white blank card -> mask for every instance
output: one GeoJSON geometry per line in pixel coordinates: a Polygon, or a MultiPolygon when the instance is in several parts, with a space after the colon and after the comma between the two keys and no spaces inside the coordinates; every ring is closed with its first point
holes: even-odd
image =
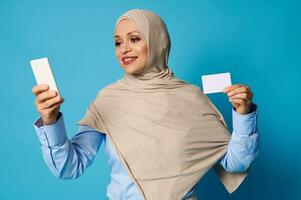
{"type": "Polygon", "coordinates": [[[230,73],[221,73],[219,74],[205,75],[201,77],[202,79],[203,90],[204,94],[215,93],[222,92],[224,88],[231,85],[231,77],[230,73]]]}

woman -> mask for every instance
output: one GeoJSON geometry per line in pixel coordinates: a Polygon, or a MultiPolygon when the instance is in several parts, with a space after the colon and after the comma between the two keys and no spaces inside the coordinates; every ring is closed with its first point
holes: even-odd
{"type": "Polygon", "coordinates": [[[149,11],[134,9],[123,14],[116,22],[114,39],[116,57],[126,73],[121,79],[99,91],[94,101],[90,103],[84,118],[78,122],[79,131],[70,141],[67,137],[62,114],[59,110],[64,99],[48,89],[48,85],[38,85],[33,88],[33,93],[37,96],[35,104],[41,116],[33,125],[40,139],[44,158],[49,168],[55,176],[63,179],[78,178],[91,163],[104,139],[106,151],[109,156],[109,164],[111,168],[111,181],[107,188],[107,198],[112,199],[196,199],[195,192],[195,185],[212,166],[230,194],[236,190],[247,174],[250,165],[258,153],[258,135],[256,125],[256,106],[252,101],[253,95],[248,86],[239,84],[230,86],[224,89],[233,106],[233,130],[232,137],[228,132],[226,124],[222,116],[206,95],[201,92],[199,88],[175,77],[167,64],[170,47],[170,38],[165,24],[159,16],[149,11]]]}

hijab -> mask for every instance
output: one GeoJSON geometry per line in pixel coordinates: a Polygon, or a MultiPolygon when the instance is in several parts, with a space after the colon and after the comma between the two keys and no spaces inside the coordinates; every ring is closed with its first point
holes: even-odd
{"type": "Polygon", "coordinates": [[[146,64],[142,72],[138,74],[124,74],[122,78],[100,90],[93,101],[89,105],[85,115],[77,124],[89,126],[105,134],[112,144],[124,166],[144,199],[149,200],[155,200],[159,199],[170,200],[182,199],[192,188],[212,167],[229,193],[234,192],[245,178],[248,172],[236,173],[227,172],[217,163],[226,152],[231,136],[223,117],[207,96],[196,86],[175,77],[168,65],[168,58],[171,44],[169,35],[164,21],[157,14],[146,10],[134,9],[126,12],[118,18],[115,28],[122,19],[129,19],[137,25],[147,44],[148,54],[146,64]]]}

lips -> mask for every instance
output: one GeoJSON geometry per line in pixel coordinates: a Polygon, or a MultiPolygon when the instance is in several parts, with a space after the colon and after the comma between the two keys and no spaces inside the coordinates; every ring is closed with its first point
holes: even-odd
{"type": "Polygon", "coordinates": [[[130,64],[136,60],[137,58],[137,56],[126,56],[122,57],[123,64],[126,65],[130,64]]]}

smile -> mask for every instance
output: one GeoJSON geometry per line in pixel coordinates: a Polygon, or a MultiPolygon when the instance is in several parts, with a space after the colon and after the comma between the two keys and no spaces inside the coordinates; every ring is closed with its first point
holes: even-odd
{"type": "Polygon", "coordinates": [[[126,65],[133,63],[137,58],[137,56],[130,56],[132,57],[128,56],[126,56],[122,58],[123,64],[126,65]]]}

